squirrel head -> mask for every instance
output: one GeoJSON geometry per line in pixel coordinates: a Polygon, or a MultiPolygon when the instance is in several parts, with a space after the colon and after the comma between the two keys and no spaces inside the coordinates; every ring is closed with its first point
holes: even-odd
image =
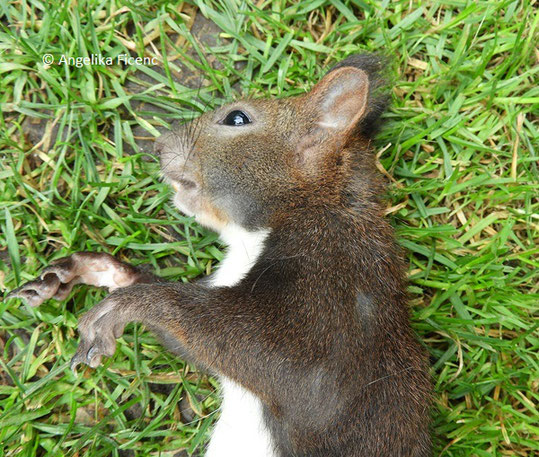
{"type": "Polygon", "coordinates": [[[160,156],[162,173],[176,191],[174,203],[183,213],[195,217],[199,223],[220,232],[229,224],[235,224],[249,230],[272,227],[283,214],[308,205],[337,204],[353,169],[353,155],[368,148],[369,141],[384,104],[373,94],[380,84],[381,60],[375,56],[355,55],[341,62],[331,70],[307,94],[282,99],[260,100],[242,99],[202,115],[190,123],[162,136],[156,141],[155,150],[160,156]]]}

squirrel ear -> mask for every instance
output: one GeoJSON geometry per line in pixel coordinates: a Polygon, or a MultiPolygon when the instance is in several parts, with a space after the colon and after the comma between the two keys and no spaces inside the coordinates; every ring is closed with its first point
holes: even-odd
{"type": "Polygon", "coordinates": [[[309,126],[310,132],[299,140],[297,149],[299,162],[304,169],[312,173],[317,173],[321,166],[321,162],[329,153],[339,150],[339,146],[345,143],[349,134],[353,131],[366,111],[369,92],[369,79],[366,72],[357,68],[347,66],[332,70],[316,85],[308,95],[309,99],[309,108],[314,122],[309,126]]]}
{"type": "Polygon", "coordinates": [[[311,99],[314,103],[318,119],[317,126],[325,130],[329,136],[337,134],[342,138],[352,131],[366,110],[369,91],[369,80],[366,72],[360,69],[352,67],[343,67],[334,70],[327,74],[311,91],[311,99]]]}

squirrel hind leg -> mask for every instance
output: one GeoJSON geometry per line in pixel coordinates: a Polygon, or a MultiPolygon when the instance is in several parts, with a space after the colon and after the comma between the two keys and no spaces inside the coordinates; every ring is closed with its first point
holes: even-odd
{"type": "Polygon", "coordinates": [[[143,272],[135,267],[120,261],[111,255],[106,253],[78,252],[66,257],[58,259],[44,269],[39,277],[32,281],[26,283],[9,293],[6,298],[20,298],[31,306],[36,307],[40,305],[46,300],[53,298],[57,300],[65,300],[75,284],[83,284],[98,287],[105,287],[110,291],[137,283],[146,282],[155,282],[160,280],[152,274],[143,272]]]}

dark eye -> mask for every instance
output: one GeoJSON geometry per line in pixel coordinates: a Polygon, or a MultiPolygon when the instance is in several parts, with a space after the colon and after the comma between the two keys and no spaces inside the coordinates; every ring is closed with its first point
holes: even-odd
{"type": "Polygon", "coordinates": [[[230,126],[242,126],[251,123],[251,121],[247,115],[247,114],[242,111],[238,110],[234,110],[229,113],[222,122],[222,124],[230,126]]]}

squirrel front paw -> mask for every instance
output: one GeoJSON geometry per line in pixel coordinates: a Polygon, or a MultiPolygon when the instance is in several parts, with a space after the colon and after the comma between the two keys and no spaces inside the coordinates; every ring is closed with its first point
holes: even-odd
{"type": "Polygon", "coordinates": [[[77,366],[83,363],[95,369],[101,362],[103,356],[110,357],[114,355],[116,344],[116,339],[122,335],[126,323],[122,319],[123,313],[119,312],[118,308],[118,304],[111,296],[101,302],[85,314],[80,318],[78,327],[80,336],[80,341],[76,352],[71,361],[71,370],[76,371],[77,366]]]}
{"type": "Polygon", "coordinates": [[[147,284],[135,284],[128,287],[117,289],[97,305],[83,315],[79,320],[78,326],[80,337],[80,342],[75,355],[71,363],[71,367],[74,371],[78,365],[83,363],[95,368],[100,364],[103,356],[111,357],[115,353],[116,339],[122,335],[126,324],[130,322],[138,322],[151,327],[155,330],[174,336],[178,331],[177,324],[183,314],[180,305],[180,295],[174,286],[167,284],[156,284],[149,288],[147,284]]]}

